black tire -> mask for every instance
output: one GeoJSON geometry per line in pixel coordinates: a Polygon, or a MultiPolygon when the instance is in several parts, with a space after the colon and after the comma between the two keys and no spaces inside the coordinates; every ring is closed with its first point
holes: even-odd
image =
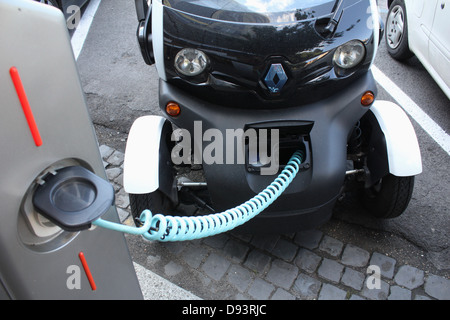
{"type": "Polygon", "coordinates": [[[414,186],[414,176],[408,177],[397,177],[389,174],[373,186],[365,190],[363,197],[363,203],[367,210],[375,217],[383,219],[390,219],[398,217],[406,210],[411,198],[414,186]]]}
{"type": "Polygon", "coordinates": [[[385,39],[388,53],[395,59],[401,61],[411,58],[414,54],[409,50],[408,34],[407,19],[406,8],[403,0],[395,0],[390,7],[389,10],[386,22],[385,31],[385,39]]]}
{"type": "Polygon", "coordinates": [[[144,210],[149,209],[153,215],[157,214],[161,214],[165,215],[173,213],[174,205],[170,199],[164,194],[161,191],[157,190],[155,192],[144,194],[129,194],[131,212],[134,219],[136,221],[144,210]]]}

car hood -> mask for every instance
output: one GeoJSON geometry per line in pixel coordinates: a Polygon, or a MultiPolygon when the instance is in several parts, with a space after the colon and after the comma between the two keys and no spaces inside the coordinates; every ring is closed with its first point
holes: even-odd
{"type": "Polygon", "coordinates": [[[335,0],[279,0],[275,1],[271,0],[232,0],[228,1],[218,0],[165,0],[164,5],[183,12],[210,19],[234,22],[247,23],[282,23],[298,21],[320,17],[331,13],[335,4],[335,0]]]}
{"type": "MultiPolygon", "coordinates": [[[[320,31],[328,22],[333,13],[336,1],[319,0],[314,7],[301,7],[292,11],[291,7],[285,6],[285,11],[262,9],[257,12],[243,5],[244,0],[229,1],[203,0],[192,1],[167,0],[164,9],[164,45],[165,69],[167,80],[188,91],[222,104],[233,105],[237,95],[241,93],[245,105],[257,107],[266,104],[289,106],[315,101],[340,90],[347,83],[367,72],[373,57],[375,45],[373,28],[368,26],[372,14],[368,8],[369,0],[343,0],[342,5],[342,13],[335,31],[331,36],[323,36],[320,31]],[[359,67],[344,74],[338,74],[339,70],[335,69],[332,59],[335,49],[346,42],[355,39],[362,41],[367,49],[364,61],[359,67]],[[209,58],[209,70],[195,77],[185,77],[176,72],[173,61],[181,48],[195,48],[204,52],[209,58]],[[265,81],[266,76],[273,65],[282,65],[287,78],[286,84],[277,92],[270,91],[265,81]],[[205,3],[221,3],[220,7],[198,5],[205,3]],[[231,5],[226,3],[232,3],[235,9],[231,10],[231,5]],[[316,94],[312,94],[312,89],[316,90],[316,94]]],[[[283,3],[312,3],[312,1],[278,0],[283,3]]],[[[264,2],[268,0],[254,0],[264,2]]]]}

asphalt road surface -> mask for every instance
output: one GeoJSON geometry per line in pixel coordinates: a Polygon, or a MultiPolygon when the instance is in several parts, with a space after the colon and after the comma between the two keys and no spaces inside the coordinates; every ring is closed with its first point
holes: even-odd
{"type": "MultiPolygon", "coordinates": [[[[158,105],[158,80],[155,67],[146,65],[141,56],[135,35],[137,23],[133,1],[109,0],[100,4],[77,62],[88,105],[100,143],[124,152],[128,130],[135,119],[143,115],[160,113],[158,105]]],[[[421,125],[411,116],[419,140],[423,163],[423,173],[416,178],[416,184],[412,200],[406,212],[399,218],[387,221],[380,221],[367,216],[362,208],[344,203],[337,209],[332,221],[323,227],[329,232],[338,234],[342,237],[356,237],[348,233],[349,227],[357,225],[359,229],[368,233],[378,232],[392,240],[384,241],[389,247],[389,241],[404,244],[401,254],[408,257],[410,248],[417,248],[425,252],[423,259],[440,270],[450,270],[449,232],[450,228],[449,210],[450,204],[449,195],[450,169],[449,155],[421,125]]],[[[413,58],[403,64],[389,58],[383,41],[374,65],[393,82],[440,127],[446,132],[450,132],[450,102],[417,59],[413,58]]],[[[391,93],[383,89],[383,83],[380,82],[378,99],[395,101],[391,93]]],[[[380,9],[383,17],[386,17],[385,1],[380,1],[380,9]]]]}

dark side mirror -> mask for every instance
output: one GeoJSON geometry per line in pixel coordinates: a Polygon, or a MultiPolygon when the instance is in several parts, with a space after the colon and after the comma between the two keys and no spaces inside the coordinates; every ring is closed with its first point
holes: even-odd
{"type": "Polygon", "coordinates": [[[151,0],[135,0],[136,11],[138,20],[138,26],[136,34],[143,58],[145,62],[149,65],[155,64],[153,49],[152,37],[151,22],[151,0]]]}
{"type": "Polygon", "coordinates": [[[138,21],[141,21],[146,19],[148,13],[149,7],[149,2],[151,1],[143,0],[135,0],[135,4],[138,21]]]}

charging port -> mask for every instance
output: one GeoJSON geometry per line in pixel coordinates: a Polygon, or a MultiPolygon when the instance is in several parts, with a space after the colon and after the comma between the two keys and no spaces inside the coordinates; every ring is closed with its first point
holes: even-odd
{"type": "Polygon", "coordinates": [[[269,170],[270,167],[275,168],[273,174],[280,172],[286,166],[294,152],[300,150],[304,153],[305,157],[300,167],[301,171],[309,169],[311,165],[310,158],[310,139],[309,134],[313,126],[313,122],[307,121],[284,121],[280,122],[269,122],[247,125],[246,132],[250,129],[254,129],[256,133],[257,143],[248,137],[246,137],[245,145],[246,155],[246,170],[251,173],[262,174],[263,170],[269,170]]]}

